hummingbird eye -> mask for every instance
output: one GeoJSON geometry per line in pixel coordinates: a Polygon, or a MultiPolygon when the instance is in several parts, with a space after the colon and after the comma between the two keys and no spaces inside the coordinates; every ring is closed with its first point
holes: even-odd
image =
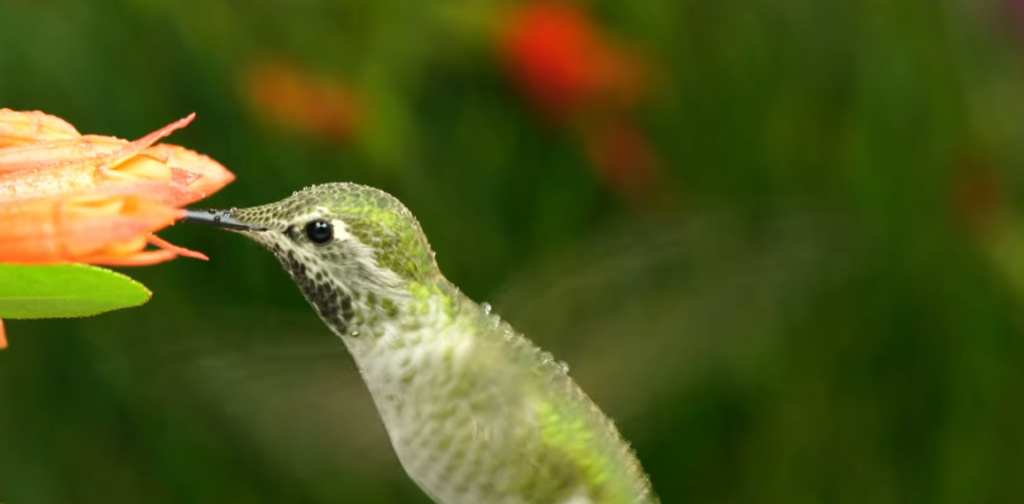
{"type": "Polygon", "coordinates": [[[330,242],[333,238],[333,227],[330,222],[323,220],[315,220],[307,223],[304,229],[306,235],[311,242],[320,245],[324,245],[330,242]]]}

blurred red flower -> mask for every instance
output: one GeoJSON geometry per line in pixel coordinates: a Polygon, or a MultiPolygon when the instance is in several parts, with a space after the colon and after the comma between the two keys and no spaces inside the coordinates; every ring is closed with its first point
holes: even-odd
{"type": "Polygon", "coordinates": [[[991,226],[1001,221],[1006,210],[1000,183],[998,172],[985,155],[977,152],[970,151],[960,156],[955,165],[955,183],[952,196],[956,215],[971,229],[977,231],[988,231],[991,226]]]}
{"type": "Polygon", "coordinates": [[[349,136],[358,122],[359,110],[354,93],[346,86],[338,82],[314,77],[296,67],[279,63],[265,63],[253,69],[247,79],[248,93],[255,106],[272,120],[285,126],[328,139],[343,139],[349,136]]]}
{"type": "Polygon", "coordinates": [[[655,152],[641,130],[631,122],[630,113],[643,95],[643,66],[638,57],[618,45],[576,4],[557,0],[538,0],[515,6],[505,20],[499,33],[499,51],[508,72],[525,95],[547,118],[573,127],[581,139],[600,179],[609,189],[637,204],[643,203],[652,187],[657,165],[655,152]]]}
{"type": "Polygon", "coordinates": [[[613,43],[583,11],[573,4],[561,1],[542,0],[519,5],[510,12],[500,33],[500,49],[505,63],[513,77],[528,96],[546,113],[556,119],[580,113],[592,107],[619,107],[631,105],[640,95],[640,65],[637,59],[613,43]]]}
{"type": "Polygon", "coordinates": [[[1024,0],[1007,0],[1008,9],[1015,22],[1021,23],[1024,22],[1024,0]]]}
{"type": "Polygon", "coordinates": [[[633,203],[642,203],[642,199],[650,192],[658,163],[657,156],[646,138],[641,132],[626,121],[614,122],[609,121],[598,128],[588,131],[584,136],[587,152],[604,184],[626,198],[631,199],[633,203]]]}

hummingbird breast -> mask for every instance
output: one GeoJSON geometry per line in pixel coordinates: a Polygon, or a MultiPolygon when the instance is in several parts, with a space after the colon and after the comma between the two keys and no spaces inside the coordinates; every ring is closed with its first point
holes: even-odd
{"type": "Polygon", "coordinates": [[[346,341],[358,364],[381,415],[399,459],[409,476],[439,504],[630,504],[651,503],[649,485],[633,455],[610,422],[575,385],[560,366],[505,324],[494,324],[489,316],[471,316],[440,327],[409,331],[396,322],[373,340],[346,341]]]}
{"type": "Polygon", "coordinates": [[[364,377],[377,405],[399,459],[411,478],[440,504],[483,504],[527,501],[506,499],[511,480],[516,479],[512,439],[525,437],[521,431],[528,421],[516,391],[499,385],[497,381],[472,377],[467,368],[477,367],[473,340],[450,333],[433,337],[411,334],[399,341],[393,339],[381,345],[389,347],[367,355],[362,366],[364,377]]]}

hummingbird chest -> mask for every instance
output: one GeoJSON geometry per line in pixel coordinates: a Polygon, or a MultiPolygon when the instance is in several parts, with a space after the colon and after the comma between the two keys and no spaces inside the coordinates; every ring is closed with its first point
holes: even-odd
{"type": "Polygon", "coordinates": [[[577,466],[560,452],[554,451],[545,436],[539,407],[529,377],[504,360],[504,351],[500,345],[453,331],[440,334],[411,334],[384,336],[371,347],[358,350],[357,360],[403,467],[413,480],[439,504],[556,504],[569,503],[592,504],[591,500],[569,501],[584,486],[577,466]]]}

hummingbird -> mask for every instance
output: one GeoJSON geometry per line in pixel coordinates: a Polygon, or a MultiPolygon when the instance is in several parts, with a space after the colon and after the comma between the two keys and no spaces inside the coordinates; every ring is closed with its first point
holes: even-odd
{"type": "Polygon", "coordinates": [[[372,397],[400,464],[411,479],[437,504],[658,504],[658,499],[635,454],[608,418],[568,374],[568,368],[492,313],[489,305],[476,303],[444,277],[418,220],[398,199],[378,189],[352,183],[331,183],[305,188],[278,202],[249,208],[224,210],[189,210],[183,220],[212,225],[243,234],[273,253],[326,325],[343,341],[372,397]]]}

